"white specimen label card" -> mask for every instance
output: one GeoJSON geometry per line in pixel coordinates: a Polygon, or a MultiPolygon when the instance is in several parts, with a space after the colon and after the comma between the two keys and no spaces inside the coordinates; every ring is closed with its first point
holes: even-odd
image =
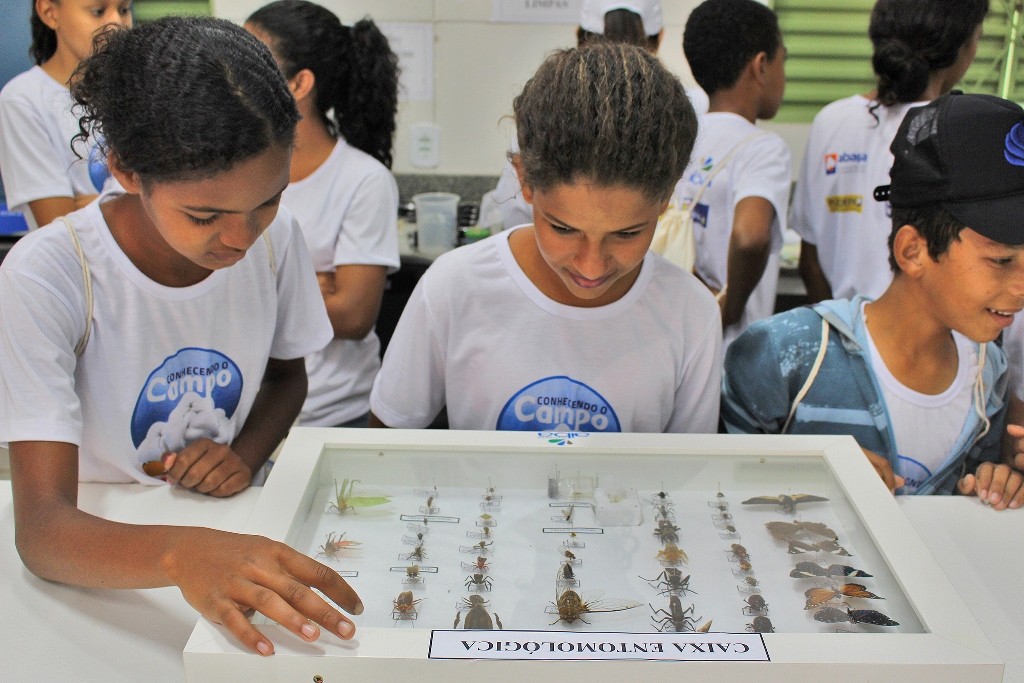
{"type": "Polygon", "coordinates": [[[606,633],[598,632],[433,630],[428,657],[440,659],[501,660],[660,660],[683,661],[771,661],[762,637],[759,633],[606,633]]]}

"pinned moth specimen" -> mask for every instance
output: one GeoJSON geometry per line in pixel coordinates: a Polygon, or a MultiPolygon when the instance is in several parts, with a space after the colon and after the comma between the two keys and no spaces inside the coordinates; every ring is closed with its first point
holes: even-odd
{"type": "Polygon", "coordinates": [[[834,607],[824,607],[814,614],[814,619],[826,623],[849,622],[853,624],[864,623],[879,626],[896,626],[900,624],[884,614],[875,610],[865,609],[852,609],[846,604],[845,610],[834,607]]]}
{"type": "Polygon", "coordinates": [[[559,593],[556,592],[556,601],[548,607],[546,611],[557,614],[559,618],[549,624],[552,625],[561,621],[571,624],[578,620],[586,624],[591,623],[582,618],[584,614],[622,611],[640,606],[640,602],[613,599],[609,600],[584,600],[575,590],[567,589],[559,593]]]}
{"type": "Polygon", "coordinates": [[[393,609],[392,616],[394,620],[416,620],[418,615],[415,607],[422,599],[414,599],[412,591],[403,591],[393,602],[393,609]]]}
{"type": "Polygon", "coordinates": [[[354,512],[359,508],[373,507],[389,503],[391,498],[384,496],[353,496],[355,484],[360,480],[354,480],[344,479],[340,489],[335,479],[335,499],[328,506],[340,514],[350,511],[354,512]]]}
{"type": "Polygon", "coordinates": [[[814,543],[807,543],[796,540],[788,540],[788,554],[799,554],[807,552],[823,552],[843,556],[851,556],[851,554],[834,540],[826,540],[814,543]]]}
{"type": "Polygon", "coordinates": [[[661,589],[659,594],[684,594],[688,592],[696,594],[696,592],[689,588],[690,575],[683,576],[680,570],[675,568],[670,567],[665,569],[658,575],[652,579],[647,579],[642,576],[638,577],[647,582],[654,587],[661,589]]]}
{"type": "Polygon", "coordinates": [[[670,595],[669,610],[655,609],[653,605],[649,605],[653,613],[652,620],[655,627],[661,632],[668,630],[678,632],[695,631],[696,622],[702,617],[693,617],[694,608],[692,604],[684,610],[678,595],[670,595]],[[659,619],[658,614],[664,615],[659,619]]]}
{"type": "Polygon", "coordinates": [[[782,511],[789,514],[795,514],[797,505],[814,502],[823,502],[828,501],[828,498],[809,494],[793,494],[791,495],[782,494],[775,496],[758,496],[742,501],[742,504],[747,505],[772,504],[780,506],[782,511]]]}
{"type": "Polygon", "coordinates": [[[466,578],[465,585],[469,590],[479,592],[491,590],[493,583],[491,578],[481,573],[475,573],[466,578]]]}
{"type": "Polygon", "coordinates": [[[755,616],[752,622],[746,625],[746,630],[757,633],[774,633],[775,631],[773,624],[767,616],[755,616]]]}
{"type": "Polygon", "coordinates": [[[688,563],[688,558],[685,552],[674,543],[668,541],[662,549],[658,551],[656,557],[663,566],[677,566],[683,563],[688,563]]]}
{"type": "MultiPolygon", "coordinates": [[[[479,595],[472,595],[467,598],[463,598],[459,609],[468,609],[463,627],[465,629],[493,630],[496,622],[498,629],[504,629],[497,612],[493,616],[493,623],[490,615],[485,608],[489,603],[479,595]]],[[[460,623],[461,611],[456,613],[453,629],[457,629],[460,623]]]]}
{"type": "Polygon", "coordinates": [[[758,615],[767,615],[768,607],[763,597],[759,594],[751,594],[745,601],[746,605],[743,609],[744,614],[751,616],[758,615]]]}
{"type": "Polygon", "coordinates": [[[319,546],[320,551],[319,555],[321,555],[333,558],[337,558],[342,551],[357,549],[361,542],[344,539],[345,533],[335,538],[336,534],[331,531],[323,545],[319,546]]]}
{"type": "Polygon", "coordinates": [[[860,570],[847,565],[832,564],[826,567],[812,562],[799,562],[790,573],[790,577],[797,578],[830,577],[840,577],[844,576],[857,577],[871,577],[872,575],[860,570]]]}
{"type": "Polygon", "coordinates": [[[765,526],[774,539],[782,541],[790,541],[799,535],[810,536],[814,535],[837,541],[838,535],[824,523],[795,521],[791,522],[773,521],[767,522],[765,526]]]}
{"type": "Polygon", "coordinates": [[[812,588],[805,591],[806,600],[805,611],[814,608],[841,597],[852,597],[868,599],[885,599],[877,595],[866,590],[866,586],[859,584],[849,583],[833,588],[812,588]]]}
{"type": "Polygon", "coordinates": [[[674,525],[672,522],[666,519],[661,519],[658,523],[658,527],[654,532],[654,533],[662,543],[674,543],[678,542],[678,533],[679,527],[674,525]]]}

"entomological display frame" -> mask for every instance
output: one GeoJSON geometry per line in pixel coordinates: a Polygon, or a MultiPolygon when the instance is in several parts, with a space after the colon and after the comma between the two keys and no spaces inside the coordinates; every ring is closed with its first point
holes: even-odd
{"type": "MultiPolygon", "coordinates": [[[[455,630],[471,639],[475,634],[579,632],[645,634],[760,633],[771,662],[686,662],[686,673],[707,680],[821,681],[1002,680],[1002,666],[982,632],[854,441],[847,437],[532,433],[293,428],[245,530],[286,542],[338,571],[359,593],[365,605],[354,639],[346,643],[326,634],[310,645],[256,614],[252,621],[275,641],[277,655],[267,659],[248,654],[221,627],[200,619],[183,653],[189,681],[246,677],[256,680],[400,679],[469,676],[466,660],[429,658],[434,632],[455,630]],[[337,505],[342,487],[349,505],[337,505]]],[[[546,662],[543,666],[560,680],[583,680],[611,672],[652,681],[677,680],[681,670],[670,663],[634,659],[627,661],[546,662]]],[[[537,676],[537,664],[511,659],[484,663],[487,681],[521,680],[537,676]]]]}

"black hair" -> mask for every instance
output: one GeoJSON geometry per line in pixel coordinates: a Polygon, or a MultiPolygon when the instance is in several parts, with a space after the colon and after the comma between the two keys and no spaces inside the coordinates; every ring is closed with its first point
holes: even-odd
{"type": "Polygon", "coordinates": [[[613,9],[604,14],[604,33],[594,33],[586,30],[581,27],[577,27],[577,45],[581,46],[589,42],[600,41],[607,41],[635,45],[653,52],[659,48],[660,34],[650,35],[645,34],[641,15],[628,9],[613,9]]]}
{"type": "Polygon", "coordinates": [[[683,36],[683,50],[695,80],[708,95],[735,84],[750,61],[761,52],[766,53],[769,60],[773,60],[782,41],[777,15],[769,8],[755,0],[705,0],[692,11],[687,21],[683,36]]]}
{"type": "Polygon", "coordinates": [[[255,11],[246,21],[268,34],[272,48],[286,77],[290,78],[305,68],[314,73],[317,111],[333,136],[341,136],[350,144],[372,156],[390,169],[398,96],[398,60],[385,37],[373,21],[367,18],[350,27],[344,25],[330,10],[306,0],[277,0],[255,11]]]}
{"type": "Polygon", "coordinates": [[[896,235],[903,225],[912,225],[926,241],[928,253],[933,260],[937,260],[942,254],[946,253],[953,242],[960,240],[960,232],[967,227],[936,203],[916,207],[892,208],[892,228],[888,239],[890,268],[895,273],[899,273],[900,269],[895,259],[894,244],[896,235]]]}
{"type": "Polygon", "coordinates": [[[878,0],[871,13],[869,35],[873,46],[872,65],[877,78],[877,102],[886,106],[917,101],[927,88],[930,72],[951,66],[955,62],[963,45],[968,42],[988,11],[988,0],[878,0]]]}
{"type": "Polygon", "coordinates": [[[661,201],[667,199],[688,163],[697,131],[697,117],[679,80],[645,49],[622,44],[600,42],[556,52],[549,56],[513,102],[523,174],[527,185],[544,190],[585,179],[601,186],[622,185],[642,191],[647,197],[661,201]]]}
{"type": "Polygon", "coordinates": [[[232,21],[203,17],[166,17],[131,28],[104,31],[95,41],[94,54],[81,63],[72,77],[71,93],[82,110],[78,140],[92,135],[115,154],[123,169],[136,173],[143,182],[204,178],[228,169],[274,145],[291,146],[299,116],[295,102],[267,46],[232,21]]]}
{"type": "Polygon", "coordinates": [[[35,0],[29,0],[31,7],[31,31],[32,41],[30,47],[29,54],[33,59],[36,65],[41,65],[55,54],[57,46],[57,37],[55,31],[47,26],[38,15],[35,6],[35,0]]]}

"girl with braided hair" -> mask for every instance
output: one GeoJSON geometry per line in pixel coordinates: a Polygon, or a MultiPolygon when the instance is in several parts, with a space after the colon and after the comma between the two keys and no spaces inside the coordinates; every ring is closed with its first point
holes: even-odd
{"type": "Polygon", "coordinates": [[[9,442],[17,548],[27,568],[44,579],[86,587],[137,588],[174,585],[203,616],[222,624],[252,651],[271,655],[274,646],[243,614],[255,608],[308,642],[318,638],[321,626],[347,639],[355,632],[351,621],[311,588],[352,613],[361,612],[360,600],[338,573],[279,542],[194,527],[126,525],[102,519],[77,508],[78,481],[169,483],[215,497],[231,496],[263,477],[267,460],[298,414],[307,389],[303,356],[322,348],[332,336],[305,245],[290,213],[277,207],[286,185],[298,111],[286,83],[266,47],[239,26],[217,19],[166,18],[131,29],[107,31],[72,78],[72,93],[82,110],[81,136],[101,136],[111,172],[123,187],[22,238],[0,267],[0,442],[9,442]]]}
{"type": "Polygon", "coordinates": [[[309,426],[366,426],[371,385],[380,365],[380,343],[374,330],[387,275],[398,269],[397,185],[390,171],[397,104],[398,75],[397,58],[376,25],[368,18],[346,27],[330,10],[305,0],[277,0],[255,11],[244,26],[269,46],[286,79],[301,114],[288,184],[281,203],[293,211],[306,238],[335,336],[325,349],[306,357],[309,390],[299,420],[309,426]]]}
{"type": "Polygon", "coordinates": [[[717,426],[721,354],[721,324],[712,294],[693,277],[649,250],[657,221],[690,157],[698,122],[681,83],[644,49],[620,44],[599,43],[552,54],[513,102],[520,152],[516,164],[523,191],[534,207],[534,222],[444,254],[431,265],[411,296],[387,351],[371,395],[371,423],[410,428],[427,426],[445,406],[451,428],[547,431],[714,432],[717,426]]]}

